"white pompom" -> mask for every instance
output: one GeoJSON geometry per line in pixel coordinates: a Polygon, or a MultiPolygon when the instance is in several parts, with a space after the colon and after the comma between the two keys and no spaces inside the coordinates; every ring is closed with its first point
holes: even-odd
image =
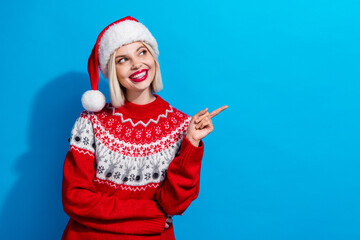
{"type": "Polygon", "coordinates": [[[105,98],[105,96],[98,90],[87,90],[82,96],[81,101],[83,106],[87,111],[94,112],[98,112],[103,109],[106,103],[105,98]]]}

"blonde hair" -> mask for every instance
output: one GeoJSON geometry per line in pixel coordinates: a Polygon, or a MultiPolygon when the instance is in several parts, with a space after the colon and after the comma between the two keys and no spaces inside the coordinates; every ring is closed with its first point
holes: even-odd
{"type": "MultiPolygon", "coordinates": [[[[123,104],[124,106],[125,98],[125,93],[126,89],[122,86],[118,80],[116,72],[116,66],[115,57],[116,49],[111,55],[109,61],[107,65],[108,69],[108,76],[110,94],[111,102],[112,105],[117,108],[122,106],[123,104]]],[[[154,93],[158,92],[163,89],[162,79],[161,77],[160,68],[157,56],[154,52],[153,48],[148,44],[144,42],[140,41],[149,51],[153,57],[155,61],[155,73],[154,78],[151,84],[151,91],[154,93]]]]}

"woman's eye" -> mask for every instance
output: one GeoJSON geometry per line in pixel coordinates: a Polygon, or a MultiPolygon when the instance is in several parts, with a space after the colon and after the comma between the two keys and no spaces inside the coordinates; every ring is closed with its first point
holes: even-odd
{"type": "Polygon", "coordinates": [[[139,54],[142,55],[146,54],[146,52],[148,51],[144,50],[139,54]]]}
{"type": "Polygon", "coordinates": [[[122,63],[125,62],[125,58],[121,58],[118,62],[118,63],[122,63]]]}

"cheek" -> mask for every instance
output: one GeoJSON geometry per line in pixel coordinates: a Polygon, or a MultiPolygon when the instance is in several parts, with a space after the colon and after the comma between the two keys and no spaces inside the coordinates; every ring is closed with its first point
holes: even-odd
{"type": "Polygon", "coordinates": [[[151,68],[151,75],[154,75],[155,73],[155,66],[156,66],[154,61],[151,62],[150,61],[148,66],[151,68]]]}
{"type": "Polygon", "coordinates": [[[116,73],[118,78],[123,78],[127,77],[127,70],[123,67],[117,67],[116,69],[116,73]]]}
{"type": "Polygon", "coordinates": [[[147,65],[152,68],[155,68],[155,61],[153,57],[151,56],[149,56],[149,57],[145,59],[147,65]]]}

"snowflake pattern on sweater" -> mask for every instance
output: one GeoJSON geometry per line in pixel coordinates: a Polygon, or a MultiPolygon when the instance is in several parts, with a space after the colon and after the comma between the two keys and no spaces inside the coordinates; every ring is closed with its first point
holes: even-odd
{"type": "Polygon", "coordinates": [[[85,110],[82,112],[76,121],[71,132],[70,143],[72,150],[80,151],[86,150],[88,154],[93,154],[96,160],[94,167],[96,168],[96,177],[95,181],[108,184],[113,187],[117,188],[121,187],[128,190],[139,190],[139,186],[151,186],[155,187],[165,179],[167,169],[172,160],[179,152],[183,138],[191,119],[190,116],[181,112],[169,104],[164,112],[155,117],[148,118],[147,121],[139,120],[127,116],[118,109],[111,106],[111,103],[107,103],[103,110],[97,113],[89,112],[85,110]]]}
{"type": "Polygon", "coordinates": [[[82,239],[145,240],[175,239],[173,226],[164,228],[168,215],[181,215],[197,197],[199,193],[201,163],[205,145],[201,139],[199,146],[194,146],[186,136],[191,117],[174,108],[155,93],[156,98],[153,102],[143,105],[138,105],[126,101],[122,107],[115,108],[109,103],[98,113],[83,111],[77,119],[71,131],[70,142],[70,148],[65,158],[63,170],[62,198],[64,211],[71,217],[63,233],[62,240],[82,239]]]}

